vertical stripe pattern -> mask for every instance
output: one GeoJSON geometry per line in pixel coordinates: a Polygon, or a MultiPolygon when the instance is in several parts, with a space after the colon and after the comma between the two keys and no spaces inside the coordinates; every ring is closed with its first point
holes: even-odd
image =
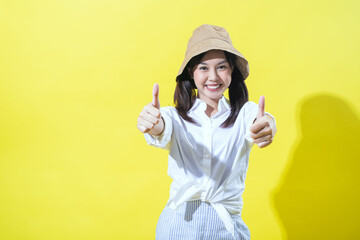
{"type": "MultiPolygon", "coordinates": [[[[166,206],[160,216],[156,230],[156,240],[234,240],[234,238],[228,230],[226,229],[224,224],[213,207],[209,204],[200,200],[186,202],[177,210],[173,210],[166,206]]],[[[234,224],[235,232],[235,240],[250,240],[250,233],[248,228],[242,220],[240,215],[231,215],[234,224]]]]}

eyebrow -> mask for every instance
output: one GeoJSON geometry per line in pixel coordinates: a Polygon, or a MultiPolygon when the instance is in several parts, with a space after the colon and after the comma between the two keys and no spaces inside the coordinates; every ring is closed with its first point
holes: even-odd
{"type": "MultiPolygon", "coordinates": [[[[226,60],[224,60],[220,62],[215,65],[219,65],[224,63],[227,63],[229,61],[226,60]]],[[[207,63],[201,62],[198,64],[207,65],[207,63]]]]}

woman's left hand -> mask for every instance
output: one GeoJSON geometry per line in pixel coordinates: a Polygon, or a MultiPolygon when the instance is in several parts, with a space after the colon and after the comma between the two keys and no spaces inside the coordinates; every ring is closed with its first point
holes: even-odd
{"type": "Polygon", "coordinates": [[[264,110],[265,102],[264,96],[261,96],[258,104],[259,108],[258,112],[257,117],[254,122],[250,129],[250,136],[253,140],[254,143],[258,145],[258,147],[263,148],[271,144],[274,138],[275,134],[277,130],[275,122],[273,118],[269,115],[265,114],[264,110]]]}

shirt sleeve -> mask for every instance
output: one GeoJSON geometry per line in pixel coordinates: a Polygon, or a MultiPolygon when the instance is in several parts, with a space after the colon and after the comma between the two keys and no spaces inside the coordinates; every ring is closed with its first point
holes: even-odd
{"type": "MultiPolygon", "coordinates": [[[[253,143],[253,139],[250,136],[250,129],[253,123],[257,116],[258,108],[258,104],[257,104],[253,102],[248,102],[244,105],[245,109],[245,117],[244,115],[246,131],[245,138],[249,143],[253,143]]],[[[267,112],[264,113],[266,114],[273,118],[276,126],[276,122],[274,116],[267,112]]]]}
{"type": "Polygon", "coordinates": [[[160,109],[161,115],[164,121],[164,129],[160,136],[154,136],[148,133],[144,133],[144,136],[146,141],[148,145],[160,148],[169,150],[170,146],[171,139],[173,126],[172,125],[172,119],[170,111],[171,110],[167,107],[160,109]]]}

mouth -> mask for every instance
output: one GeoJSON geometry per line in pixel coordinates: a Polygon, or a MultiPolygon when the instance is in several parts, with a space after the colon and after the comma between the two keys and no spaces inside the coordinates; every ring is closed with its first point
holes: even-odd
{"type": "Polygon", "coordinates": [[[222,84],[212,84],[210,85],[205,85],[206,88],[211,91],[216,91],[220,88],[222,84]]]}

